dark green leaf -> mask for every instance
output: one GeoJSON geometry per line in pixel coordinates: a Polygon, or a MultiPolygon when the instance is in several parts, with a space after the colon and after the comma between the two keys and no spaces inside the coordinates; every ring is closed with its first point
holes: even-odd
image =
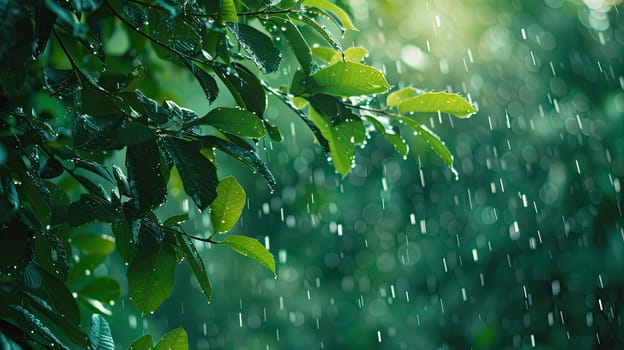
{"type": "Polygon", "coordinates": [[[112,166],[113,171],[113,175],[116,181],[117,186],[120,192],[120,194],[129,197],[131,197],[131,193],[127,177],[119,167],[115,165],[112,166]]]}
{"type": "Polygon", "coordinates": [[[357,119],[358,117],[348,108],[345,105],[338,97],[328,95],[321,94],[312,96],[308,99],[313,108],[318,112],[328,118],[334,126],[349,120],[357,119]]]}
{"type": "Polygon", "coordinates": [[[115,241],[113,237],[108,235],[98,234],[79,233],[72,236],[71,241],[72,245],[80,250],[83,254],[107,255],[113,252],[115,248],[115,241]]]}
{"type": "Polygon", "coordinates": [[[244,109],[236,108],[219,107],[212,110],[205,116],[199,119],[197,119],[186,125],[188,127],[198,125],[209,125],[214,127],[225,133],[230,133],[241,137],[254,138],[260,138],[265,135],[265,131],[262,122],[258,116],[244,109]]]}
{"type": "Polygon", "coordinates": [[[264,73],[269,73],[278,71],[281,59],[281,53],[275,46],[272,41],[271,38],[253,27],[242,23],[228,23],[228,26],[231,31],[236,37],[240,45],[250,54],[251,58],[258,68],[264,73]]]}
{"type": "Polygon", "coordinates": [[[91,344],[90,349],[97,350],[115,350],[115,345],[112,336],[109,324],[104,318],[104,317],[98,314],[93,314],[91,318],[91,323],[89,331],[89,339],[91,344]]]}
{"type": "Polygon", "coordinates": [[[110,182],[111,184],[115,184],[115,180],[108,169],[100,163],[86,159],[82,158],[71,159],[76,167],[84,169],[89,171],[94,174],[98,175],[103,178],[110,182]]]}
{"type": "Polygon", "coordinates": [[[186,332],[183,328],[176,328],[163,336],[159,341],[154,348],[154,350],[188,350],[188,340],[186,332]]]}
{"type": "Polygon", "coordinates": [[[283,136],[278,127],[269,123],[265,118],[263,121],[264,126],[267,131],[267,133],[271,139],[272,140],[276,142],[282,142],[283,140],[283,136]]]}
{"type": "Polygon", "coordinates": [[[53,95],[65,97],[73,94],[80,90],[81,86],[80,82],[74,70],[71,69],[65,70],[56,69],[44,66],[43,71],[44,86],[53,95]]]}
{"type": "Polygon", "coordinates": [[[255,172],[257,172],[264,177],[270,189],[273,190],[276,184],[275,178],[266,165],[256,154],[228,141],[212,136],[202,137],[202,147],[212,148],[215,147],[225,153],[242,162],[249,167],[255,172]]]}
{"type": "Polygon", "coordinates": [[[63,173],[64,169],[62,164],[58,160],[54,158],[48,158],[42,165],[41,170],[40,168],[39,174],[41,178],[46,179],[54,178],[59,176],[63,173]]]}
{"type": "Polygon", "coordinates": [[[212,287],[208,277],[206,269],[204,264],[192,241],[185,235],[181,234],[176,234],[178,244],[184,256],[187,260],[203,292],[210,302],[211,297],[212,287]]]}
{"type": "Polygon", "coordinates": [[[165,180],[161,172],[161,162],[159,150],[155,141],[149,141],[142,144],[130,146],[127,147],[126,156],[126,166],[128,170],[128,182],[133,205],[136,210],[141,213],[154,208],[163,203],[166,198],[167,192],[165,180]]]}
{"type": "Polygon", "coordinates": [[[133,304],[141,314],[146,314],[155,311],[169,295],[173,287],[176,258],[175,253],[168,247],[162,244],[157,246],[139,250],[129,265],[127,274],[129,291],[130,297],[133,304]]]}
{"type": "Polygon", "coordinates": [[[81,281],[90,276],[97,267],[105,261],[107,255],[82,255],[78,261],[75,261],[69,272],[68,278],[68,282],[73,283],[81,281]]]}
{"type": "Polygon", "coordinates": [[[255,239],[250,237],[237,235],[228,235],[222,242],[230,246],[234,250],[240,254],[247,256],[257,261],[268,269],[277,277],[275,269],[275,263],[273,255],[261,244],[255,239]]]}
{"type": "Polygon", "coordinates": [[[44,226],[50,224],[51,212],[50,193],[39,177],[27,171],[21,178],[22,183],[21,188],[24,193],[19,193],[23,203],[28,203],[32,211],[35,215],[40,224],[44,226]]]}
{"type": "Polygon", "coordinates": [[[55,310],[66,318],[75,325],[80,325],[80,312],[73,296],[67,287],[66,284],[55,276],[43,269],[39,268],[39,272],[41,276],[43,284],[42,288],[36,290],[48,303],[52,305],[55,310]]]}
{"type": "Polygon", "coordinates": [[[53,347],[65,350],[69,350],[69,348],[60,341],[44,323],[32,313],[21,306],[11,305],[9,310],[4,312],[16,320],[20,328],[25,332],[32,334],[36,334],[44,339],[49,344],[53,347]]]}
{"type": "Polygon", "coordinates": [[[120,296],[120,286],[118,282],[114,279],[109,277],[96,277],[88,282],[80,289],[79,294],[99,301],[105,303],[118,299],[120,296]]]}
{"type": "Polygon", "coordinates": [[[16,187],[13,181],[10,176],[2,175],[0,178],[0,222],[4,222],[19,208],[20,202],[16,187]]]}
{"type": "Polygon", "coordinates": [[[182,214],[176,215],[170,217],[164,221],[163,226],[170,226],[177,225],[188,220],[189,220],[189,215],[186,213],[182,214]]]}
{"type": "Polygon", "coordinates": [[[239,105],[247,107],[250,112],[262,117],[266,108],[267,100],[262,84],[257,77],[242,65],[234,64],[234,70],[230,67],[219,67],[215,71],[231,93],[239,105]]]}
{"type": "Polygon", "coordinates": [[[123,1],[123,11],[126,16],[131,24],[136,28],[140,28],[147,23],[148,19],[146,12],[141,8],[127,1],[123,1]]]}
{"type": "Polygon", "coordinates": [[[125,215],[119,215],[118,220],[111,225],[111,229],[115,238],[116,245],[117,251],[119,255],[124,262],[129,263],[132,259],[136,253],[136,249],[135,243],[130,225],[126,219],[125,215]]]}
{"type": "Polygon", "coordinates": [[[26,267],[23,272],[24,284],[27,288],[32,289],[36,289],[41,287],[42,283],[42,279],[38,269],[31,261],[26,267]]]}
{"type": "Polygon", "coordinates": [[[290,45],[299,63],[306,74],[310,74],[312,67],[312,55],[310,47],[299,30],[288,17],[276,17],[274,21],[281,30],[282,33],[290,45]]]}
{"type": "MultiPolygon", "coordinates": [[[[140,219],[140,226],[138,230],[137,243],[139,247],[147,247],[159,245],[162,243],[165,236],[165,232],[163,227],[157,222],[155,218],[153,219],[147,216],[140,219]]],[[[138,223],[132,226],[135,227],[138,223]]]]}
{"type": "Polygon", "coordinates": [[[152,334],[148,333],[133,341],[133,343],[129,346],[128,350],[152,350],[154,345],[153,346],[153,341],[152,334]]]}
{"type": "Polygon", "coordinates": [[[163,107],[156,101],[152,99],[147,97],[139,90],[135,90],[136,95],[138,100],[141,104],[144,112],[147,117],[152,120],[156,123],[160,125],[167,123],[171,117],[170,113],[167,109],[163,107]]]}
{"type": "Polygon", "coordinates": [[[195,77],[199,83],[203,90],[208,100],[212,102],[217,98],[219,90],[215,79],[211,75],[195,64],[190,62],[186,65],[189,66],[191,72],[195,77]]]}
{"type": "Polygon", "coordinates": [[[116,218],[116,209],[112,206],[111,202],[99,196],[90,194],[82,194],[79,200],[70,204],[68,212],[68,220],[70,225],[75,226],[79,226],[92,221],[111,222],[116,218]]]}
{"type": "Polygon", "coordinates": [[[176,166],[181,178],[185,192],[189,195],[200,210],[204,210],[216,197],[216,189],[218,182],[215,166],[204,156],[200,152],[199,145],[195,142],[172,138],[163,138],[160,143],[161,147],[176,166]]]}

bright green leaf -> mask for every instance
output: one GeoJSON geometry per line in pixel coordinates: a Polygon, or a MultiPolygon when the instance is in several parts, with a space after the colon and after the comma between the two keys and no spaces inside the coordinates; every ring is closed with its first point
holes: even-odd
{"type": "Polygon", "coordinates": [[[331,48],[322,46],[317,46],[319,47],[313,47],[311,50],[312,54],[325,62],[330,62],[335,56],[336,55],[340,55],[341,57],[341,53],[331,48]]]}
{"type": "Polygon", "coordinates": [[[107,255],[113,252],[115,248],[115,239],[111,236],[107,235],[95,234],[82,233],[73,235],[71,239],[72,245],[81,250],[84,254],[107,255]]]}
{"type": "Polygon", "coordinates": [[[256,115],[246,110],[237,108],[220,107],[212,110],[205,116],[188,124],[187,127],[198,125],[209,125],[214,127],[225,133],[230,133],[241,137],[252,138],[259,138],[264,137],[265,131],[261,119],[256,115]]]}
{"type": "Polygon", "coordinates": [[[444,162],[447,166],[453,170],[453,156],[444,143],[437,135],[426,127],[411,119],[406,117],[398,117],[396,118],[406,125],[411,128],[416,132],[418,136],[422,138],[427,144],[444,162]]]}
{"type": "Polygon", "coordinates": [[[303,36],[298,27],[293,24],[291,20],[286,17],[273,20],[282,29],[281,33],[282,33],[290,45],[299,63],[306,74],[310,74],[312,67],[312,55],[310,47],[303,36]]]}
{"type": "Polygon", "coordinates": [[[153,341],[152,334],[148,333],[133,341],[133,343],[129,346],[128,350],[152,350],[153,348],[153,341]]]}
{"type": "Polygon", "coordinates": [[[182,214],[176,215],[170,217],[164,221],[163,226],[170,226],[177,225],[188,220],[189,220],[189,215],[186,213],[182,214]]]}
{"type": "Polygon", "coordinates": [[[322,134],[329,144],[330,153],[334,167],[342,176],[346,176],[349,172],[353,164],[355,149],[355,145],[364,141],[365,137],[365,129],[361,120],[357,119],[351,119],[334,126],[329,118],[319,113],[314,109],[310,109],[310,117],[314,123],[320,130],[322,134]]]}
{"type": "Polygon", "coordinates": [[[217,197],[210,207],[211,209],[210,214],[215,233],[220,233],[228,231],[232,228],[240,216],[245,205],[246,198],[245,191],[232,175],[221,180],[217,188],[217,197]]]}
{"type": "Polygon", "coordinates": [[[88,282],[79,290],[79,294],[89,298],[95,299],[103,303],[107,303],[120,297],[120,287],[119,283],[115,279],[108,277],[103,276],[101,277],[97,277],[93,279],[88,282]]]}
{"type": "Polygon", "coordinates": [[[347,49],[343,52],[335,52],[335,53],[330,60],[329,64],[334,64],[342,61],[347,62],[359,63],[367,57],[368,52],[365,48],[361,47],[352,47],[347,49]]]}
{"type": "Polygon", "coordinates": [[[237,235],[228,235],[222,242],[230,246],[234,250],[242,255],[247,256],[255,260],[267,268],[277,277],[275,269],[275,263],[273,255],[261,244],[255,239],[250,237],[237,235]]]}
{"type": "Polygon", "coordinates": [[[398,105],[402,102],[410,98],[417,96],[421,92],[416,89],[412,87],[408,86],[409,87],[402,88],[398,90],[393,92],[387,96],[386,103],[388,106],[393,107],[398,105]]]}
{"type": "Polygon", "coordinates": [[[174,281],[174,273],[176,261],[175,253],[167,246],[162,244],[152,248],[139,250],[129,265],[127,275],[130,299],[140,313],[145,314],[155,311],[169,295],[173,287],[174,281]]]}
{"type": "Polygon", "coordinates": [[[459,118],[468,118],[478,110],[468,101],[456,93],[438,92],[426,92],[415,97],[410,98],[399,103],[397,108],[400,114],[407,114],[425,112],[438,112],[452,114],[459,118]]]}
{"type": "Polygon", "coordinates": [[[176,328],[163,336],[158,342],[154,348],[154,350],[188,350],[188,339],[186,331],[182,328],[176,328]]]}
{"type": "Polygon", "coordinates": [[[221,7],[218,16],[218,25],[222,25],[229,22],[235,23],[239,21],[238,20],[237,12],[234,0],[223,0],[221,3],[221,7]]]}
{"type": "Polygon", "coordinates": [[[95,350],[115,350],[115,345],[112,336],[109,324],[104,318],[104,317],[98,314],[93,314],[92,316],[90,328],[89,333],[89,339],[91,344],[90,349],[95,350]]]}
{"type": "Polygon", "coordinates": [[[398,153],[403,157],[407,156],[409,152],[409,148],[407,144],[403,138],[397,133],[392,130],[387,130],[383,124],[373,116],[366,116],[365,118],[374,125],[374,126],[393,146],[398,153]]]}
{"type": "Polygon", "coordinates": [[[303,0],[302,5],[319,8],[320,9],[329,11],[333,15],[339,20],[344,28],[348,30],[357,30],[357,29],[352,22],[349,16],[343,9],[336,5],[326,0],[303,0]]]}
{"type": "Polygon", "coordinates": [[[388,83],[383,73],[375,68],[357,63],[349,62],[339,62],[322,69],[315,73],[302,83],[306,86],[306,90],[310,95],[322,93],[342,97],[356,96],[383,93],[387,91],[391,87],[388,83]]]}

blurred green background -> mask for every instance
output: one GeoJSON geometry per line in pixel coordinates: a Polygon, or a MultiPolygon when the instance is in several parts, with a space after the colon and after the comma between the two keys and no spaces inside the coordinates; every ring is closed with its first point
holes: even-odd
{"type": "MultiPolygon", "coordinates": [[[[368,63],[384,69],[391,82],[427,89],[460,92],[478,104],[481,111],[468,121],[433,115],[420,120],[443,138],[454,154],[459,180],[417,139],[409,145],[414,156],[404,161],[383,138],[374,134],[356,157],[356,166],[345,180],[335,173],[303,124],[272,99],[268,114],[287,137],[282,144],[260,141],[258,149],[279,180],[278,191],[270,193],[261,179],[229,159],[221,159],[221,174],[235,173],[247,191],[249,203],[233,233],[252,235],[267,245],[276,257],[279,278],[274,280],[270,273],[254,262],[220,247],[201,246],[215,292],[209,305],[186,267],[179,267],[174,293],[156,314],[140,318],[127,299],[113,306],[113,332],[120,347],[147,331],[160,334],[181,325],[189,332],[191,349],[499,349],[512,348],[569,349],[614,349],[624,345],[624,225],[621,187],[624,176],[624,22],[621,1],[595,0],[493,1],[481,0],[375,1],[353,0],[341,2],[348,6],[360,30],[344,34],[344,46],[361,45],[370,49],[368,63]]],[[[178,100],[200,112],[206,109],[203,94],[190,77],[163,69],[159,78],[178,100]]],[[[288,84],[295,62],[285,62],[282,73],[266,77],[273,85],[288,84]]],[[[205,219],[190,206],[193,220],[186,225],[188,233],[203,232],[205,219]]],[[[189,208],[188,202],[171,201],[161,212],[173,215],[189,208]]],[[[105,273],[124,274],[120,264],[112,257],[105,273]]]]}

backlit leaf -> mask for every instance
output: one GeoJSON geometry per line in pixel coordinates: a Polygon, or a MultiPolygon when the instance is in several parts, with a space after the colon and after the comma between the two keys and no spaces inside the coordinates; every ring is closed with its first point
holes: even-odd
{"type": "Polygon", "coordinates": [[[273,255],[261,244],[255,239],[250,237],[237,235],[228,235],[222,242],[230,246],[234,250],[239,253],[255,260],[268,269],[277,277],[275,269],[275,263],[273,255]]]}
{"type": "Polygon", "coordinates": [[[217,188],[217,197],[210,207],[210,214],[212,223],[215,233],[220,233],[228,231],[232,228],[240,216],[245,205],[246,198],[245,191],[232,175],[221,180],[217,188]]]}
{"type": "Polygon", "coordinates": [[[438,112],[452,114],[459,118],[467,118],[478,111],[476,109],[472,104],[456,93],[438,92],[426,92],[420,95],[401,101],[397,107],[399,113],[404,114],[427,112],[438,112]]]}
{"type": "Polygon", "coordinates": [[[322,93],[342,97],[365,95],[383,93],[387,91],[390,87],[383,73],[375,68],[357,63],[351,62],[339,62],[319,70],[303,82],[306,90],[309,94],[315,94],[322,93]]]}
{"type": "Polygon", "coordinates": [[[127,275],[130,299],[138,311],[145,314],[155,311],[169,295],[173,287],[176,258],[175,253],[167,246],[162,244],[155,247],[146,248],[139,250],[131,262],[128,267],[127,275]]]}

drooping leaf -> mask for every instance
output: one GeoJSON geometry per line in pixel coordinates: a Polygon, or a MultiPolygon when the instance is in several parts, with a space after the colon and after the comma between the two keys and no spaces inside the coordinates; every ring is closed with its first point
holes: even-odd
{"type": "Polygon", "coordinates": [[[398,119],[406,125],[411,128],[416,132],[418,136],[422,138],[426,143],[443,161],[449,168],[453,169],[453,156],[444,143],[437,135],[426,127],[411,119],[406,117],[398,117],[398,119]]]}
{"type": "Polygon", "coordinates": [[[182,328],[176,328],[163,336],[158,342],[154,348],[154,350],[188,350],[188,339],[186,331],[182,328]]]}
{"type": "Polygon", "coordinates": [[[60,314],[75,325],[80,325],[80,313],[74,297],[67,287],[66,284],[54,275],[39,267],[39,272],[42,279],[42,288],[38,289],[37,292],[44,299],[60,314]]]}
{"type": "Polygon", "coordinates": [[[258,116],[246,110],[238,108],[219,107],[212,110],[204,117],[197,119],[186,125],[188,127],[198,125],[209,125],[214,127],[225,133],[230,133],[241,137],[254,138],[259,138],[264,137],[265,131],[262,122],[258,116]]]}
{"type": "Polygon", "coordinates": [[[149,141],[142,144],[129,146],[128,145],[126,153],[126,166],[128,170],[128,183],[133,205],[136,210],[141,213],[154,208],[164,202],[167,192],[165,180],[161,172],[161,160],[158,146],[155,141],[149,141]]]}
{"type": "Polygon", "coordinates": [[[244,66],[237,64],[233,64],[233,71],[231,67],[219,67],[215,71],[231,93],[239,105],[247,107],[249,111],[262,117],[265,111],[267,103],[267,98],[260,80],[244,66]]]}
{"type": "Polygon", "coordinates": [[[129,346],[128,350],[152,350],[154,346],[153,343],[153,338],[151,333],[148,333],[133,341],[131,345],[129,346]]]}
{"type": "Polygon", "coordinates": [[[117,221],[113,222],[111,226],[111,230],[115,238],[116,245],[118,254],[124,262],[129,263],[135,255],[137,250],[133,236],[131,227],[124,214],[119,216],[117,221]]]}
{"type": "Polygon", "coordinates": [[[230,246],[235,251],[242,255],[247,256],[255,260],[268,269],[277,277],[275,269],[275,263],[273,255],[257,240],[251,237],[236,235],[228,235],[222,242],[230,246]]]}
{"type": "Polygon", "coordinates": [[[303,0],[302,5],[306,6],[315,7],[320,9],[325,10],[331,15],[335,16],[346,30],[357,30],[357,29],[352,22],[348,14],[340,7],[326,0],[303,0]]]}
{"type": "Polygon", "coordinates": [[[157,246],[146,248],[139,250],[130,263],[128,268],[127,275],[130,298],[133,304],[140,313],[145,314],[155,311],[169,295],[173,287],[176,258],[175,253],[167,246],[163,244],[157,246]]]}
{"type": "Polygon", "coordinates": [[[322,93],[342,97],[356,96],[383,93],[387,91],[390,87],[383,73],[375,68],[357,63],[349,62],[339,62],[319,70],[303,82],[305,86],[306,92],[312,95],[322,93]]]}
{"type": "Polygon", "coordinates": [[[115,279],[108,277],[102,276],[104,277],[97,277],[93,279],[88,282],[79,290],[79,294],[99,301],[105,303],[118,299],[120,296],[120,287],[119,283],[115,279]]]}
{"type": "Polygon", "coordinates": [[[459,95],[454,93],[440,92],[426,92],[417,96],[401,101],[397,107],[399,113],[404,114],[427,112],[438,112],[451,114],[459,118],[467,118],[477,112],[476,108],[469,102],[459,95]]]}
{"type": "Polygon", "coordinates": [[[215,79],[208,73],[198,66],[192,62],[190,62],[187,64],[190,68],[190,70],[197,80],[202,88],[208,100],[212,102],[217,98],[219,90],[215,79]]]}
{"type": "Polygon", "coordinates": [[[400,155],[404,157],[408,155],[409,151],[409,147],[405,141],[397,131],[393,130],[387,130],[385,126],[378,120],[372,116],[366,116],[365,118],[374,125],[375,128],[392,144],[395,149],[400,155]]]}
{"type": "Polygon", "coordinates": [[[56,15],[46,7],[42,1],[38,1],[36,8],[35,25],[35,29],[37,40],[33,44],[33,57],[37,57],[44,51],[50,36],[51,30],[53,25],[56,21],[56,15]]]}
{"type": "Polygon", "coordinates": [[[276,179],[268,168],[264,161],[257,156],[256,154],[241,147],[235,144],[214,136],[206,136],[201,138],[202,146],[210,148],[215,147],[225,153],[242,162],[254,171],[263,176],[270,190],[274,190],[276,183],[276,179]]]}
{"type": "Polygon", "coordinates": [[[109,324],[104,317],[98,314],[93,314],[91,319],[91,323],[89,331],[89,339],[91,344],[90,349],[97,350],[115,350],[115,345],[112,336],[109,324]]]}
{"type": "Polygon", "coordinates": [[[277,17],[273,20],[281,30],[281,32],[288,42],[292,49],[299,63],[306,74],[310,74],[312,67],[312,55],[310,47],[303,36],[298,27],[294,25],[288,17],[277,17]]]}
{"type": "Polygon", "coordinates": [[[264,126],[267,131],[267,133],[271,139],[272,140],[276,142],[282,142],[284,138],[282,134],[277,126],[273,125],[268,121],[264,118],[263,121],[264,126]]]}
{"type": "Polygon", "coordinates": [[[296,15],[290,15],[290,17],[293,21],[302,23],[308,26],[314,30],[321,38],[331,45],[333,49],[342,52],[342,46],[340,42],[327,27],[318,23],[313,17],[306,13],[300,13],[296,15]]]}
{"type": "Polygon", "coordinates": [[[208,277],[206,269],[204,264],[192,241],[185,235],[181,234],[176,234],[178,244],[184,256],[187,260],[203,292],[210,303],[212,287],[208,277]]]}
{"type": "Polygon", "coordinates": [[[171,226],[180,224],[185,221],[189,220],[189,215],[186,213],[182,214],[176,215],[170,217],[163,222],[163,226],[171,226]]]}
{"type": "Polygon", "coordinates": [[[237,39],[241,46],[247,51],[258,68],[265,74],[278,71],[281,60],[281,53],[274,45],[270,37],[251,26],[241,23],[228,23],[228,27],[237,39]]]}
{"type": "Polygon", "coordinates": [[[346,176],[352,167],[355,151],[355,145],[364,141],[365,137],[365,130],[361,119],[350,119],[336,126],[332,125],[331,120],[326,116],[317,112],[315,109],[311,108],[309,114],[311,119],[320,130],[324,137],[328,140],[332,162],[335,168],[342,176],[346,176]]]}
{"type": "Polygon", "coordinates": [[[232,175],[221,180],[217,189],[217,197],[210,207],[210,212],[211,220],[215,233],[220,233],[228,231],[232,228],[240,216],[245,205],[246,197],[244,189],[232,175]]]}
{"type": "Polygon", "coordinates": [[[80,250],[83,254],[107,255],[113,252],[115,248],[115,241],[113,237],[108,235],[98,234],[79,233],[72,236],[71,241],[72,245],[80,250]]]}
{"type": "Polygon", "coordinates": [[[204,210],[217,196],[216,189],[218,184],[218,180],[215,167],[200,151],[199,144],[193,141],[186,141],[175,138],[169,137],[161,139],[161,146],[176,167],[180,175],[185,192],[190,196],[193,201],[200,210],[204,210]]]}

